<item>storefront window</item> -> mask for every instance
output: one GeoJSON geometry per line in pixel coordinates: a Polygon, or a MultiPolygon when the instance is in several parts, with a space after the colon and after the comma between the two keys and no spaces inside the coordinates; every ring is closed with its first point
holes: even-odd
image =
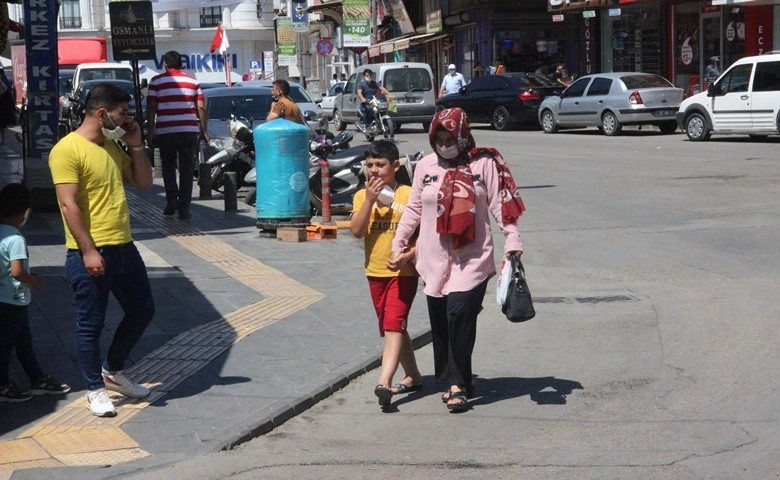
{"type": "Polygon", "coordinates": [[[724,71],[735,61],[741,58],[745,55],[745,7],[728,7],[724,9],[723,56],[721,64],[721,70],[724,71]]]}
{"type": "Polygon", "coordinates": [[[676,86],[685,90],[686,96],[700,91],[700,84],[699,67],[701,54],[699,44],[700,6],[699,2],[675,5],[674,20],[675,43],[674,48],[675,55],[674,64],[675,69],[673,82],[676,86]]]}
{"type": "Polygon", "coordinates": [[[569,36],[565,25],[533,24],[522,25],[494,29],[494,57],[504,68],[504,72],[531,72],[539,70],[543,73],[551,75],[554,73],[554,66],[558,63],[567,64],[568,44],[569,36]]]}
{"type": "Polygon", "coordinates": [[[662,50],[661,9],[659,5],[646,5],[634,7],[626,7],[621,9],[620,17],[612,17],[610,34],[611,44],[612,62],[613,70],[619,72],[641,72],[662,74],[662,50]]]}

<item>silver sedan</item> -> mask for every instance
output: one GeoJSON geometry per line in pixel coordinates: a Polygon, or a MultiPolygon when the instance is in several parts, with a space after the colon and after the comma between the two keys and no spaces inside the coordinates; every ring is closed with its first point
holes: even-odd
{"type": "Polygon", "coordinates": [[[655,74],[635,72],[613,72],[588,75],[581,77],[564,90],[560,96],[553,96],[545,98],[539,107],[538,114],[539,121],[545,133],[556,133],[559,129],[570,128],[597,127],[607,136],[619,135],[624,125],[656,125],[664,135],[677,131],[676,114],[683,97],[683,89],[676,87],[663,77],[655,74]]]}

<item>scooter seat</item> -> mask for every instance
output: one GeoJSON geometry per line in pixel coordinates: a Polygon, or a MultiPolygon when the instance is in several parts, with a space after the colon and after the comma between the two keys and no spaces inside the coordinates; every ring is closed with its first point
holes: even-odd
{"type": "Polygon", "coordinates": [[[328,156],[327,160],[331,170],[336,170],[340,169],[356,160],[363,160],[365,155],[366,146],[355,146],[339,151],[336,153],[328,156]]]}

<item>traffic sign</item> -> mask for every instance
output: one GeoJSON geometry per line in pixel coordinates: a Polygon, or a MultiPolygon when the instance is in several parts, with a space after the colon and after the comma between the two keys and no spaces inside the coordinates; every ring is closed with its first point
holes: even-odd
{"type": "Polygon", "coordinates": [[[250,61],[250,69],[253,70],[262,70],[262,65],[261,61],[257,60],[253,60],[255,61],[250,61]]]}
{"type": "Polygon", "coordinates": [[[153,22],[153,11],[151,1],[146,0],[140,1],[115,1],[109,2],[109,8],[112,46],[114,60],[156,60],[155,40],[153,22]]]}
{"type": "Polygon", "coordinates": [[[327,56],[332,54],[334,49],[333,43],[328,39],[321,39],[316,46],[317,53],[323,56],[327,56]]]}

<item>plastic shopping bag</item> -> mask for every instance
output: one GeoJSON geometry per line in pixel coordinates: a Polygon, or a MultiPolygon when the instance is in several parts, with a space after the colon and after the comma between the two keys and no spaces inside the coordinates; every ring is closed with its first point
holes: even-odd
{"type": "Polygon", "coordinates": [[[496,291],[496,301],[499,306],[504,306],[512,276],[512,263],[506,258],[504,258],[501,264],[498,276],[496,291]]]}

